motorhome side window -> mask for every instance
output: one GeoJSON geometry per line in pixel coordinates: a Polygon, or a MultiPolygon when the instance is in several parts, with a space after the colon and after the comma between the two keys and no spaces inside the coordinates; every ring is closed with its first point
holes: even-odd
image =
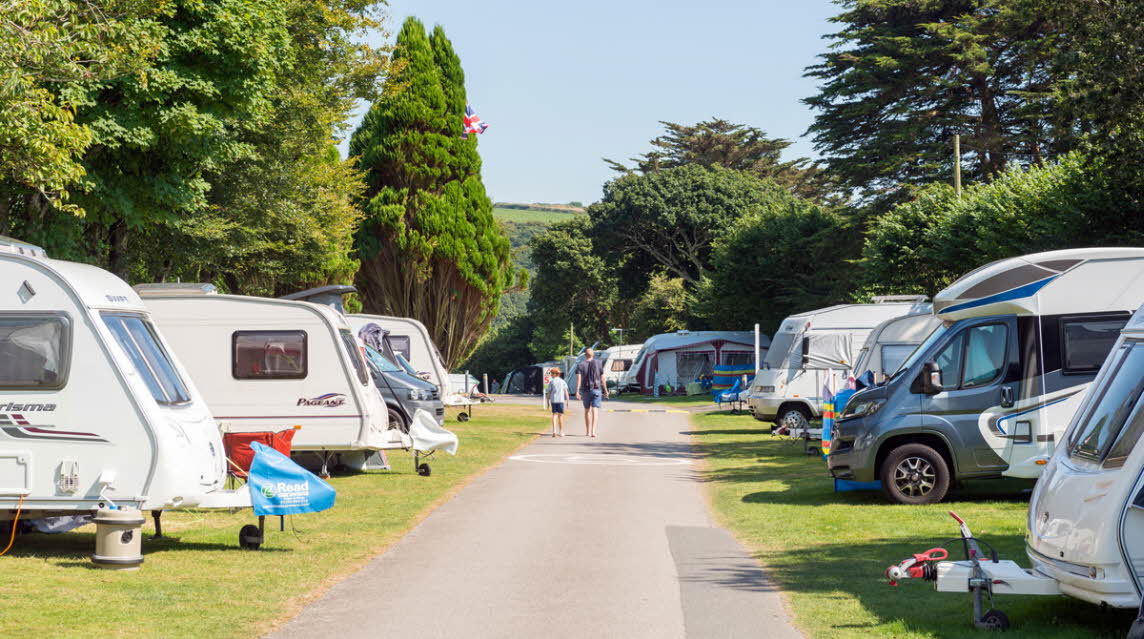
{"type": "Polygon", "coordinates": [[[1098,371],[1114,345],[1127,321],[1127,317],[1122,318],[1085,318],[1062,319],[1061,324],[1063,367],[1064,373],[1093,373],[1098,371]]]}
{"type": "Polygon", "coordinates": [[[345,329],[340,329],[340,334],[344,345],[351,361],[357,373],[359,380],[362,385],[367,385],[370,380],[364,364],[364,356],[362,352],[350,331],[345,329]]]}
{"type": "Polygon", "coordinates": [[[183,381],[176,371],[167,352],[161,345],[152,324],[141,316],[132,314],[103,313],[103,321],[133,364],[158,404],[168,405],[185,403],[190,401],[189,393],[183,381]]]}
{"type": "Polygon", "coordinates": [[[305,331],[266,330],[268,331],[237,331],[232,334],[232,374],[235,379],[301,379],[307,377],[307,335],[305,331]]]}
{"type": "MultiPolygon", "coordinates": [[[[1098,461],[1103,460],[1139,401],[1144,387],[1144,344],[1136,343],[1123,346],[1114,356],[1112,374],[1108,376],[1100,395],[1092,405],[1069,442],[1071,456],[1098,461]]],[[[1116,448],[1130,450],[1139,434],[1139,425],[1135,423],[1123,439],[1124,445],[1116,448]]],[[[1117,455],[1127,453],[1122,450],[1117,455]]]]}
{"type": "Polygon", "coordinates": [[[65,386],[70,355],[70,325],[64,316],[22,315],[14,316],[0,316],[0,388],[7,390],[28,389],[57,389],[65,386]]]}

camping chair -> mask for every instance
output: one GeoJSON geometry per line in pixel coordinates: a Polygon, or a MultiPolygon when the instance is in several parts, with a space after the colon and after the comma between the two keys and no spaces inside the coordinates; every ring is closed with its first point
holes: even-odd
{"type": "Polygon", "coordinates": [[[743,385],[743,378],[746,377],[748,386],[754,376],[754,370],[733,365],[716,365],[714,369],[711,389],[714,401],[721,407],[721,403],[730,403],[732,407],[732,413],[737,413],[741,410],[745,401],[743,385]]]}

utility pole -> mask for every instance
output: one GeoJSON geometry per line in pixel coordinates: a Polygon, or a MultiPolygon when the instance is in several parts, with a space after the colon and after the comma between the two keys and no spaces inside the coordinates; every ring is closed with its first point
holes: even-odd
{"type": "Polygon", "coordinates": [[[626,342],[623,341],[623,333],[626,329],[622,327],[618,327],[610,329],[614,332],[619,332],[619,344],[622,345],[626,342]]]}
{"type": "Polygon", "coordinates": [[[955,133],[953,142],[954,164],[954,185],[957,196],[960,200],[961,194],[961,174],[960,151],[960,135],[955,133]]]}
{"type": "Polygon", "coordinates": [[[570,322],[569,337],[569,356],[571,357],[573,354],[574,345],[574,341],[573,322],[570,322]]]}

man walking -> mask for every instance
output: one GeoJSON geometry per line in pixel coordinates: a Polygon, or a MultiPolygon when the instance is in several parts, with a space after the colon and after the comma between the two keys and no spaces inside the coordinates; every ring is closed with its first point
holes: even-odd
{"type": "Polygon", "coordinates": [[[602,398],[608,397],[608,391],[602,377],[603,369],[601,362],[595,360],[593,349],[589,348],[585,352],[585,359],[577,365],[578,392],[584,407],[586,433],[588,437],[598,437],[596,432],[599,410],[602,405],[602,398]]]}

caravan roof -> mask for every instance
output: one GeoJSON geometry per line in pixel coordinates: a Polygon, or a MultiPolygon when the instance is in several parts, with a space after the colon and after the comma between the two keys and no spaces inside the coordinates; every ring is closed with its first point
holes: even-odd
{"type": "Polygon", "coordinates": [[[1134,309],[1144,290],[1144,269],[1138,264],[1126,271],[1125,266],[1144,257],[1144,248],[1086,248],[1045,252],[996,261],[970,272],[937,294],[934,299],[934,312],[944,320],[956,320],[974,317],[1009,314],[1026,315],[1049,315],[1081,311],[1134,309]],[[1077,307],[1078,300],[1083,300],[1083,308],[1077,307]]]}

